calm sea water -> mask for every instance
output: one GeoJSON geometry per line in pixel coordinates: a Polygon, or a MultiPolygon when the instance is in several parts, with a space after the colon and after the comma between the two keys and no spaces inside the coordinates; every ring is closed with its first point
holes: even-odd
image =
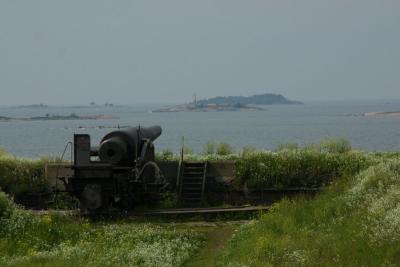
{"type": "Polygon", "coordinates": [[[79,115],[103,114],[117,116],[119,120],[20,121],[0,122],[0,146],[14,155],[33,158],[43,155],[60,155],[68,141],[72,141],[73,133],[89,133],[92,137],[92,144],[97,145],[102,136],[112,129],[99,129],[98,126],[137,125],[147,126],[152,125],[162,125],[163,133],[156,142],[156,150],[169,149],[176,152],[180,149],[182,136],[186,137],[184,143],[196,152],[201,152],[203,145],[209,141],[222,142],[227,142],[237,149],[247,146],[263,149],[273,149],[281,143],[296,142],[300,144],[315,143],[325,138],[342,137],[349,139],[352,143],[353,147],[371,151],[400,150],[400,116],[386,116],[368,117],[351,115],[367,112],[384,111],[400,111],[400,101],[375,101],[373,102],[316,102],[303,105],[281,105],[267,106],[265,111],[223,112],[211,112],[151,113],[150,110],[159,106],[133,106],[78,108],[62,107],[36,108],[24,108],[0,107],[0,116],[21,117],[42,116],[47,113],[51,114],[68,115],[73,112],[79,115]]]}

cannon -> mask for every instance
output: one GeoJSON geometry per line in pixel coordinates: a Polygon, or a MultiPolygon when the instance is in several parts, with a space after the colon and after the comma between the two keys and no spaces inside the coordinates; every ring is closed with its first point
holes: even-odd
{"type": "Polygon", "coordinates": [[[102,139],[100,145],[98,153],[101,160],[116,165],[121,164],[134,165],[137,158],[139,152],[148,152],[148,149],[154,149],[150,146],[154,140],[158,138],[161,134],[161,127],[157,126],[145,128],[136,127],[115,131],[108,134],[102,139]]]}
{"type": "Polygon", "coordinates": [[[162,131],[160,126],[144,127],[138,126],[114,131],[107,134],[101,139],[99,146],[93,147],[91,145],[90,136],[86,134],[74,134],[74,159],[72,167],[74,175],[68,179],[62,178],[67,191],[79,200],[81,210],[92,212],[108,210],[114,208],[129,210],[133,209],[136,204],[150,202],[159,200],[168,185],[155,161],[154,141],[160,136],[162,131]]]}

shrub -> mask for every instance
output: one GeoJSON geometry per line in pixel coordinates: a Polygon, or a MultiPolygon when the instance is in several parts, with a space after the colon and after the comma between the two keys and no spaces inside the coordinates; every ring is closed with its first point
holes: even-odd
{"type": "Polygon", "coordinates": [[[216,150],[216,145],[215,143],[210,141],[211,142],[207,142],[203,147],[203,154],[206,155],[210,155],[215,154],[216,150]]]}
{"type": "Polygon", "coordinates": [[[216,154],[221,155],[226,155],[233,154],[233,150],[231,146],[227,143],[219,143],[216,148],[216,154]]]}
{"type": "Polygon", "coordinates": [[[247,146],[248,147],[243,147],[239,154],[241,157],[245,157],[249,155],[257,152],[257,149],[256,148],[247,146]]]}
{"type": "Polygon", "coordinates": [[[324,141],[321,142],[321,150],[322,152],[335,153],[345,153],[351,151],[352,147],[351,148],[351,144],[348,140],[343,138],[338,138],[340,139],[328,139],[324,141]]]}
{"type": "Polygon", "coordinates": [[[237,159],[235,168],[236,176],[241,178],[243,182],[246,182],[249,187],[257,188],[262,187],[275,188],[298,187],[321,187],[331,182],[333,178],[341,176],[345,174],[354,174],[367,167],[375,160],[366,154],[355,152],[343,154],[331,153],[323,153],[306,150],[297,150],[295,151],[285,150],[280,152],[262,152],[252,153],[237,159]]]}
{"type": "Polygon", "coordinates": [[[299,145],[296,143],[284,143],[286,144],[281,144],[277,147],[276,151],[291,150],[297,150],[299,149],[299,145]]]}
{"type": "Polygon", "coordinates": [[[163,150],[159,153],[156,154],[156,160],[161,161],[167,161],[174,160],[175,158],[175,156],[172,151],[168,149],[165,149],[163,150]]]}
{"type": "Polygon", "coordinates": [[[0,147],[0,158],[3,157],[8,157],[9,155],[7,152],[7,151],[0,147]]]}
{"type": "Polygon", "coordinates": [[[49,187],[47,182],[45,178],[45,168],[46,160],[31,160],[9,157],[0,157],[0,188],[5,192],[17,198],[23,195],[28,192],[33,193],[39,193],[48,191],[49,187]]]}
{"type": "Polygon", "coordinates": [[[183,149],[183,154],[186,155],[192,155],[193,154],[193,150],[189,147],[188,146],[184,146],[183,149]]]}
{"type": "MultiPolygon", "coordinates": [[[[0,191],[0,220],[2,220],[6,219],[10,217],[15,208],[15,205],[9,198],[5,193],[0,191]]],[[[0,224],[1,226],[1,222],[0,224]]]]}

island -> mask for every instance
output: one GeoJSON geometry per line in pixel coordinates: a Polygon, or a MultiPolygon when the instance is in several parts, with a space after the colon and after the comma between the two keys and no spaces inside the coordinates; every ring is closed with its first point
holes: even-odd
{"type": "Polygon", "coordinates": [[[8,121],[12,120],[12,118],[3,116],[0,116],[0,121],[8,121]]]}
{"type": "Polygon", "coordinates": [[[233,105],[239,103],[245,105],[263,105],[286,104],[304,104],[299,101],[293,101],[288,99],[280,94],[273,94],[268,93],[264,94],[253,95],[247,97],[241,96],[225,96],[227,97],[220,96],[203,100],[196,101],[199,104],[229,104],[233,105]]]}
{"type": "Polygon", "coordinates": [[[45,104],[41,103],[40,104],[24,105],[18,106],[18,108],[48,108],[49,106],[45,104]]]}
{"type": "Polygon", "coordinates": [[[26,118],[16,118],[6,117],[0,116],[0,121],[38,121],[57,120],[104,120],[119,119],[118,117],[107,115],[101,115],[103,114],[97,115],[93,115],[81,116],[74,114],[76,113],[71,113],[73,114],[67,115],[46,114],[45,116],[38,116],[26,118]]]}
{"type": "Polygon", "coordinates": [[[254,110],[252,111],[266,110],[260,107],[261,106],[277,104],[303,104],[302,102],[289,100],[283,96],[278,94],[262,94],[258,95],[253,95],[248,97],[240,96],[232,96],[220,97],[222,96],[206,99],[200,100],[196,100],[196,95],[191,103],[178,105],[152,110],[152,112],[190,112],[197,111],[201,112],[216,111],[247,111],[254,110]]]}
{"type": "Polygon", "coordinates": [[[400,111],[389,111],[385,112],[368,112],[363,114],[363,116],[369,117],[370,116],[400,116],[400,111]]]}

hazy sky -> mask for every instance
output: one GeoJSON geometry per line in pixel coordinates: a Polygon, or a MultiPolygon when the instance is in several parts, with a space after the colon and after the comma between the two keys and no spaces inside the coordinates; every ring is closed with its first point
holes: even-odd
{"type": "Polygon", "coordinates": [[[220,95],[246,95],[269,92],[281,93],[292,99],[299,100],[359,99],[400,99],[400,0],[335,0],[293,1],[211,0],[183,1],[85,0],[65,1],[49,0],[0,0],[0,105],[37,103],[58,104],[78,104],[94,101],[99,103],[110,102],[124,104],[176,102],[186,102],[196,91],[198,98],[220,95]]]}

